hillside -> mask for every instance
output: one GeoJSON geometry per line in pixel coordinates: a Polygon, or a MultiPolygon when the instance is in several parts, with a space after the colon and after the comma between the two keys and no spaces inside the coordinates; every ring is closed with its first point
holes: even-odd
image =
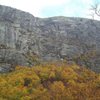
{"type": "Polygon", "coordinates": [[[78,65],[85,66],[93,70],[93,71],[100,72],[100,22],[98,21],[88,19],[78,18],[71,18],[59,16],[58,17],[46,18],[37,18],[30,14],[16,9],[0,5],[0,71],[3,72],[7,71],[13,66],[19,65],[22,66],[30,66],[35,65],[34,59],[32,57],[36,56],[34,57],[38,58],[41,61],[47,61],[66,60],[71,62],[73,61],[77,63],[78,65]]]}

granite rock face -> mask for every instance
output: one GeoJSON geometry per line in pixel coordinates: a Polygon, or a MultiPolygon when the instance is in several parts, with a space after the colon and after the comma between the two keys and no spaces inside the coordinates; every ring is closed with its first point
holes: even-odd
{"type": "MultiPolygon", "coordinates": [[[[79,18],[70,18],[59,16],[61,17],[43,18],[39,18],[35,17],[28,13],[5,6],[0,6],[0,63],[3,64],[11,64],[11,66],[16,65],[29,65],[29,61],[28,55],[37,55],[40,59],[49,61],[54,60],[66,59],[70,61],[74,61],[73,60],[77,63],[81,65],[85,65],[93,70],[97,72],[100,72],[100,22],[92,20],[79,18]]],[[[33,64],[34,66],[34,63],[30,63],[33,64]]]]}

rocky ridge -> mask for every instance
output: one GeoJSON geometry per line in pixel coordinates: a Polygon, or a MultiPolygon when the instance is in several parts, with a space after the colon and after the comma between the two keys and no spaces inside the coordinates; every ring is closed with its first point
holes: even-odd
{"type": "Polygon", "coordinates": [[[30,65],[34,65],[34,62],[29,62],[29,61],[34,54],[36,57],[45,61],[57,60],[61,60],[66,59],[69,61],[74,61],[78,64],[81,65],[85,65],[93,70],[97,72],[100,72],[100,22],[98,21],[88,19],[78,18],[71,18],[59,16],[60,17],[42,18],[38,18],[26,12],[21,11],[16,9],[0,5],[0,72],[4,71],[8,71],[8,68],[11,64],[11,66],[20,65],[25,65],[29,66],[30,65]],[[1,67],[4,66],[3,68],[1,67]]]}

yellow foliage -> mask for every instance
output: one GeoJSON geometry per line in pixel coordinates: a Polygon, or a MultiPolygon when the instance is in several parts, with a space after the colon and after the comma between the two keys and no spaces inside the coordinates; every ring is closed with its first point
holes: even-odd
{"type": "Polygon", "coordinates": [[[45,64],[32,67],[18,66],[16,67],[15,71],[5,74],[1,74],[0,77],[0,100],[100,100],[100,75],[93,72],[89,70],[84,68],[80,68],[80,67],[74,64],[75,65],[69,65],[62,63],[50,63],[49,64],[45,64]]]}

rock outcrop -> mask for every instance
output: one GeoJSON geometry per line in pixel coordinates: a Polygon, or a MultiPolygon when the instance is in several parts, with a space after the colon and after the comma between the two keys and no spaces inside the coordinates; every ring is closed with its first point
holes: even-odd
{"type": "Polygon", "coordinates": [[[24,65],[35,64],[33,63],[28,61],[30,58],[28,56],[32,57],[33,54],[43,60],[48,60],[46,61],[55,60],[66,59],[70,61],[74,61],[73,60],[77,63],[81,65],[85,65],[93,70],[97,72],[100,72],[100,22],[98,21],[88,19],[78,18],[70,18],[59,16],[60,17],[42,18],[38,18],[28,13],[5,6],[0,6],[0,59],[1,67],[3,63],[8,64],[12,65],[10,66],[17,65],[24,65]]]}

